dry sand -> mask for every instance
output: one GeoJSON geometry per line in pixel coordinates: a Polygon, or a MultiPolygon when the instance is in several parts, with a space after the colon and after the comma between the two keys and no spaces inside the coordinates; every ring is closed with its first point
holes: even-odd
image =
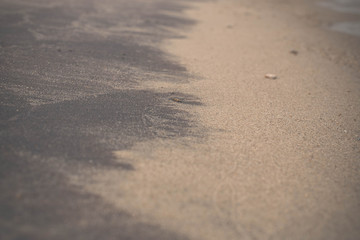
{"type": "Polygon", "coordinates": [[[91,183],[74,177],[73,182],[84,186],[85,190],[99,195],[115,206],[126,210],[139,219],[183,234],[192,239],[218,240],[228,239],[357,239],[360,234],[360,127],[360,96],[359,39],[327,30],[323,26],[331,20],[343,20],[356,17],[329,11],[314,6],[312,1],[276,1],[228,0],[193,4],[194,8],[186,13],[199,23],[189,32],[184,33],[187,38],[174,40],[166,44],[166,50],[186,67],[193,76],[186,84],[153,82],[145,86],[166,91],[177,91],[195,95],[201,100],[203,106],[194,106],[178,103],[179,107],[190,112],[199,124],[194,130],[206,134],[204,138],[190,137],[173,140],[162,140],[140,143],[130,150],[113,152],[121,162],[130,161],[137,171],[123,172],[105,170],[91,173],[91,183]],[[278,78],[274,80],[263,77],[268,73],[276,74],[278,78]],[[299,51],[297,55],[291,54],[291,50],[299,51]]]}

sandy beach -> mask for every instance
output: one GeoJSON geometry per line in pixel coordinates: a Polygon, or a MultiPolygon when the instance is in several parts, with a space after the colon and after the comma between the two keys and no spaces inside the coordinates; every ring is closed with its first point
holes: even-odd
{"type": "Polygon", "coordinates": [[[206,131],[206,139],[199,139],[194,137],[140,143],[130,150],[115,152],[119,159],[131,159],[137,171],[126,176],[126,181],[123,186],[112,188],[119,177],[117,172],[99,173],[95,181],[86,188],[145,221],[153,222],[194,239],[357,239],[360,233],[360,158],[359,145],[360,97],[359,38],[329,30],[330,22],[360,19],[358,15],[336,12],[316,5],[311,1],[228,1],[193,3],[193,8],[187,12],[188,17],[197,21],[195,27],[183,33],[185,37],[167,42],[165,49],[191,73],[187,84],[173,84],[162,82],[151,83],[146,87],[161,88],[165,91],[184,92],[198,97],[203,105],[197,106],[177,104],[182,108],[192,113],[199,123],[198,128],[206,131]],[[270,73],[276,75],[277,79],[268,79],[263,76],[270,73]]]}
{"type": "MultiPolygon", "coordinates": [[[[62,239],[183,239],[206,240],[319,239],[358,239],[360,234],[360,40],[357,30],[360,17],[355,5],[340,1],[317,2],[309,0],[256,0],[175,1],[167,5],[162,1],[154,1],[147,6],[143,0],[132,4],[108,0],[101,4],[95,3],[88,9],[87,2],[64,1],[64,5],[43,7],[40,3],[32,5],[32,12],[21,1],[14,7],[9,0],[8,9],[18,9],[20,20],[4,30],[7,34],[1,49],[7,66],[1,69],[9,97],[3,102],[10,116],[1,122],[4,126],[2,155],[8,160],[2,167],[4,180],[1,186],[3,195],[0,199],[3,204],[0,226],[4,233],[4,239],[62,239]],[[24,32],[27,28],[24,42],[18,42],[24,32]]],[[[17,16],[4,15],[13,22],[17,16]]]]}

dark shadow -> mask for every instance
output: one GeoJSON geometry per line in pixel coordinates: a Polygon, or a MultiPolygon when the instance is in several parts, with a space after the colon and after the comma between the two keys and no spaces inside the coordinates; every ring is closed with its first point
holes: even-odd
{"type": "Polygon", "coordinates": [[[146,80],[171,81],[186,81],[188,76],[184,67],[173,61],[156,46],[165,39],[183,37],[177,30],[187,28],[194,24],[193,20],[183,18],[179,13],[187,9],[186,1],[142,0],[76,0],[45,1],[41,0],[22,1],[18,0],[2,0],[0,4],[0,76],[1,80],[0,101],[0,239],[7,239],[160,239],[187,239],[186,237],[156,226],[143,223],[106,203],[102,199],[68,183],[67,170],[72,169],[112,168],[121,171],[137,171],[131,162],[116,162],[111,151],[131,148],[136,142],[160,138],[175,138],[194,134],[195,123],[188,112],[177,109],[177,104],[202,105],[197,97],[178,93],[157,93],[153,91],[135,90],[134,86],[146,80]],[[175,97],[180,98],[179,102],[170,101],[175,97]]]}
{"type": "Polygon", "coordinates": [[[171,104],[166,104],[169,94],[154,93],[150,91],[130,90],[120,90],[114,93],[51,104],[42,105],[37,107],[31,107],[15,116],[17,110],[4,108],[1,112],[3,132],[0,141],[2,152],[15,147],[17,151],[29,152],[46,157],[56,157],[71,160],[76,160],[114,167],[112,151],[124,149],[132,146],[134,142],[152,139],[157,137],[168,138],[185,136],[189,134],[189,130],[193,124],[186,112],[174,108],[171,104]]]}

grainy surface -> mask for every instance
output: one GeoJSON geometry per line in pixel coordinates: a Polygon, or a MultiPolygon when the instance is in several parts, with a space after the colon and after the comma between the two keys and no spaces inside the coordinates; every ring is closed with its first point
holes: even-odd
{"type": "Polygon", "coordinates": [[[357,239],[360,234],[360,140],[360,107],[359,37],[329,31],[335,22],[360,21],[357,14],[338,13],[322,7],[309,0],[260,0],[227,0],[214,2],[160,1],[63,1],[2,1],[0,5],[1,29],[1,86],[0,239],[194,239],[357,239]],[[276,74],[277,79],[264,78],[267,73],[276,74]]]}
{"type": "MultiPolygon", "coordinates": [[[[199,6],[188,13],[199,22],[186,40],[175,40],[170,42],[167,49],[175,54],[193,75],[197,75],[200,79],[182,87],[180,91],[196,94],[202,101],[204,106],[196,109],[200,123],[208,129],[208,144],[200,144],[188,151],[187,158],[194,159],[193,166],[186,169],[188,184],[179,176],[185,193],[193,198],[182,197],[184,207],[191,203],[188,214],[198,218],[198,224],[193,222],[184,228],[199,238],[212,239],[357,239],[360,233],[360,144],[359,140],[360,96],[360,39],[354,36],[330,31],[330,26],[336,22],[359,21],[360,16],[347,13],[335,12],[318,6],[312,1],[272,1],[228,0],[199,6]],[[264,78],[267,73],[276,74],[278,78],[274,80],[264,78]],[[201,230],[191,226],[202,226],[201,230]],[[291,54],[294,49],[298,55],[291,54]]],[[[179,206],[173,206],[180,216],[186,211],[179,206]]]]}
{"type": "Polygon", "coordinates": [[[67,0],[55,1],[43,0],[21,1],[0,1],[0,75],[1,83],[0,123],[1,127],[0,144],[1,155],[0,170],[0,239],[187,239],[181,234],[164,229],[156,223],[144,222],[134,217],[124,208],[116,208],[99,197],[70,183],[69,176],[81,176],[81,172],[90,169],[115,169],[120,172],[135,171],[131,162],[118,162],[111,151],[130,148],[135,142],[159,138],[171,138],[192,135],[189,130],[194,123],[187,111],[176,109],[169,99],[174,96],[189,99],[195,103],[199,103],[194,97],[177,92],[163,92],[145,89],[140,85],[146,81],[182,82],[187,80],[185,68],[170,59],[158,46],[164,39],[183,37],[176,33],[176,29],[189,27],[195,22],[180,15],[187,8],[186,1],[117,1],[67,0]]]}

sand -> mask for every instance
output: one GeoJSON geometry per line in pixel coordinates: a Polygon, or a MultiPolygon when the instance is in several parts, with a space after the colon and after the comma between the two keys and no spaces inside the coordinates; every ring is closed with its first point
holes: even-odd
{"type": "Polygon", "coordinates": [[[93,181],[85,183],[74,177],[73,182],[98,195],[120,209],[125,209],[136,218],[185,235],[192,239],[205,239],[210,240],[231,239],[356,239],[360,234],[360,128],[360,95],[359,38],[326,29],[327,23],[340,20],[355,19],[354,15],[343,14],[315,6],[312,1],[249,0],[192,3],[193,8],[186,13],[188,17],[197,21],[194,28],[183,33],[187,38],[170,40],[163,47],[175,60],[181,62],[188,70],[190,75],[188,83],[151,82],[143,86],[166,91],[177,91],[197,96],[202,103],[201,107],[178,103],[179,107],[191,113],[196,123],[193,136],[169,140],[159,140],[139,143],[130,150],[113,152],[121,162],[130,161],[137,171],[123,172],[107,170],[90,173],[93,181]],[[277,79],[264,78],[269,73],[277,75],[277,79]],[[295,49],[298,54],[290,53],[295,49]]]}

